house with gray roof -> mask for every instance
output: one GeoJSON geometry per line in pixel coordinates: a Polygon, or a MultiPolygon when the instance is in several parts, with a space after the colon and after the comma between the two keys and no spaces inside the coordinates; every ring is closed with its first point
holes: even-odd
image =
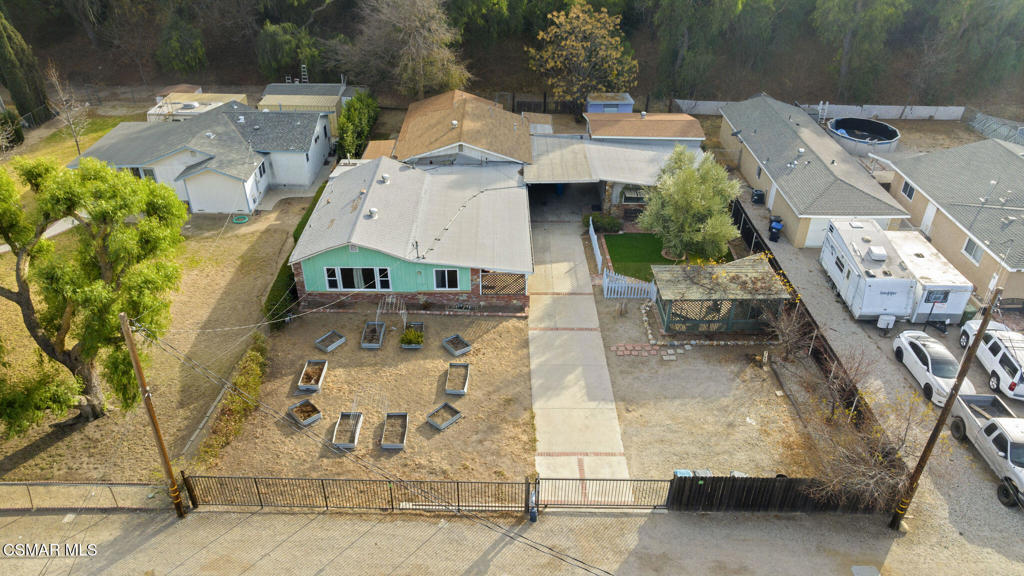
{"type": "Polygon", "coordinates": [[[300,301],[308,308],[378,300],[386,293],[400,297],[410,309],[461,304],[483,312],[523,312],[527,304],[527,279],[533,270],[529,203],[526,187],[516,163],[496,163],[474,166],[454,165],[420,168],[382,156],[341,171],[328,183],[290,257],[300,301]]]}
{"type": "MultiPolygon", "coordinates": [[[[119,124],[81,155],[104,161],[111,165],[171,186],[192,212],[252,213],[269,187],[309,187],[328,158],[330,143],[327,115],[315,112],[261,112],[237,102],[230,102],[183,122],[128,122],[119,124]]],[[[73,168],[79,163],[76,158],[69,166],[73,168]]]]}
{"type": "Polygon", "coordinates": [[[783,103],[763,94],[741,102],[729,103],[721,108],[723,119],[719,137],[727,157],[733,158],[751,187],[766,191],[766,203],[772,214],[781,217],[784,226],[783,233],[795,247],[818,247],[822,245],[830,220],[834,218],[868,218],[876,221],[883,229],[894,228],[910,215],[871,176],[863,166],[837,143],[801,108],[783,103]]]}
{"type": "Polygon", "coordinates": [[[997,139],[988,139],[949,149],[916,155],[872,155],[895,172],[889,192],[910,215],[909,222],[923,233],[946,259],[974,284],[978,298],[986,298],[993,281],[1005,287],[1004,298],[1024,299],[1024,146],[997,139]]]}

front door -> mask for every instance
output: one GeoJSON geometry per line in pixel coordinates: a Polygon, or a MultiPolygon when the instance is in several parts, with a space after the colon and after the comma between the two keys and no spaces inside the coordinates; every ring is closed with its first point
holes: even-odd
{"type": "Polygon", "coordinates": [[[927,236],[931,236],[931,229],[934,217],[936,213],[936,205],[933,203],[929,203],[924,214],[921,225],[921,231],[927,236]]]}

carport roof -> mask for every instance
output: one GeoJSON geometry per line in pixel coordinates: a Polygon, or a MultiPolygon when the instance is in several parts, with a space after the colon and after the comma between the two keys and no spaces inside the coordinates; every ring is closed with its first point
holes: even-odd
{"type": "MultiPolygon", "coordinates": [[[[647,186],[656,185],[662,167],[677,145],[672,142],[616,142],[596,141],[582,137],[551,136],[535,135],[532,138],[534,163],[524,167],[524,180],[529,184],[566,183],[580,183],[606,181],[647,186]]],[[[702,159],[702,151],[691,148],[697,163],[702,159]]]]}

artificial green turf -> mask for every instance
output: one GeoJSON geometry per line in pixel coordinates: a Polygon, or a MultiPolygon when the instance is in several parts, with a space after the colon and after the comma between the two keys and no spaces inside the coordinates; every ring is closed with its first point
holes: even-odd
{"type": "Polygon", "coordinates": [[[653,278],[650,265],[674,264],[660,255],[663,247],[661,240],[653,234],[637,233],[624,233],[622,234],[606,234],[604,237],[612,264],[616,273],[647,281],[653,278]]]}

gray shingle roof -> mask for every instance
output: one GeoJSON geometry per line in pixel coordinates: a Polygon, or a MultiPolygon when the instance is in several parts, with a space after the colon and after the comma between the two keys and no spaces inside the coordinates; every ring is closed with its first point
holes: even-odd
{"type": "Polygon", "coordinates": [[[266,86],[263,96],[274,95],[302,95],[325,96],[341,96],[346,87],[344,84],[336,83],[273,83],[266,86]]]}
{"type": "Polygon", "coordinates": [[[985,244],[994,254],[1005,254],[1004,260],[1012,269],[1024,268],[1024,146],[996,139],[989,139],[954,148],[891,161],[895,168],[978,240],[985,244]]]}
{"type": "Polygon", "coordinates": [[[766,95],[760,95],[741,102],[730,103],[722,108],[723,115],[736,130],[742,131],[740,138],[761,163],[795,210],[802,216],[907,217],[906,213],[884,189],[802,109],[777,101],[766,95]]]}
{"type": "Polygon", "coordinates": [[[290,264],[347,244],[353,244],[388,254],[411,262],[479,268],[518,273],[531,273],[533,269],[528,197],[516,164],[490,164],[486,166],[447,166],[421,170],[388,158],[381,157],[346,171],[329,182],[289,258],[290,264]],[[369,208],[376,208],[376,218],[368,218],[369,208]],[[389,175],[388,183],[383,182],[383,174],[389,175]]]}
{"type": "MultiPolygon", "coordinates": [[[[122,123],[105,135],[81,156],[96,158],[118,167],[149,165],[158,159],[181,150],[190,149],[199,152],[196,162],[183,170],[176,179],[182,179],[207,169],[214,170],[239,179],[247,179],[262,160],[261,152],[290,151],[306,151],[311,144],[320,114],[316,112],[261,112],[233,101],[183,122],[140,122],[122,123]]],[[[79,163],[77,158],[68,165],[73,168],[79,163]]]]}

